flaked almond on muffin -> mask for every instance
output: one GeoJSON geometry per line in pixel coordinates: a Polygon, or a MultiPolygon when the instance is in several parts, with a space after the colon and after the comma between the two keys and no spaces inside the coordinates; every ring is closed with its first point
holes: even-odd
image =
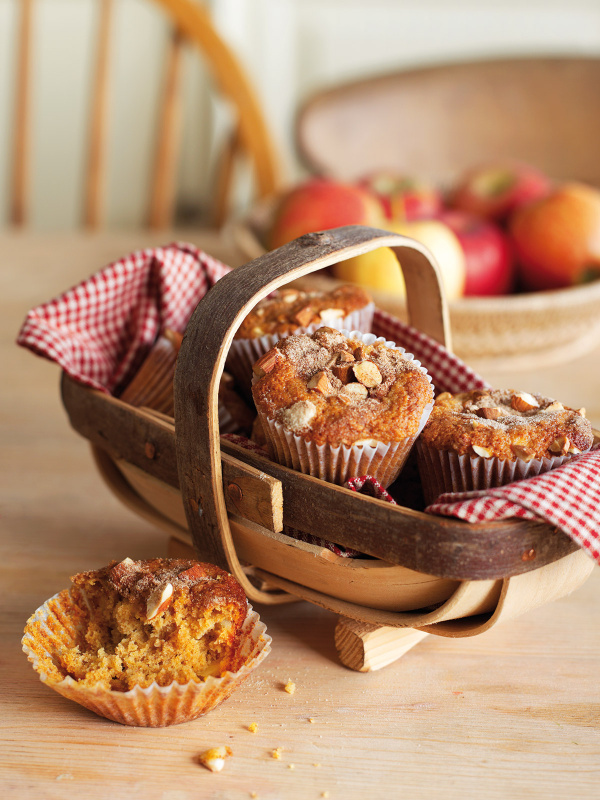
{"type": "Polygon", "coordinates": [[[270,297],[264,299],[249,313],[236,333],[235,339],[251,339],[270,334],[287,335],[297,332],[299,328],[305,329],[312,325],[326,325],[338,328],[331,324],[337,320],[345,320],[352,313],[362,311],[372,305],[371,297],[361,287],[352,285],[342,285],[328,292],[306,291],[289,288],[277,291],[270,297]]]}
{"type": "Polygon", "coordinates": [[[295,335],[284,339],[254,364],[253,397],[271,456],[285,465],[339,484],[356,475],[371,474],[384,485],[389,485],[398,474],[431,408],[433,393],[429,376],[419,362],[392,343],[358,331],[340,332],[328,327],[322,327],[312,334],[295,335]]]}
{"type": "Polygon", "coordinates": [[[566,407],[559,401],[525,391],[489,389],[456,394],[442,393],[436,399],[434,408],[417,444],[419,466],[427,502],[432,502],[440,493],[482,489],[501,485],[555,468],[571,457],[589,450],[593,442],[593,431],[583,409],[577,410],[566,407]]]}
{"type": "Polygon", "coordinates": [[[285,288],[262,300],[244,319],[233,340],[227,361],[227,369],[233,373],[244,391],[249,392],[253,363],[272,348],[281,338],[294,334],[311,333],[323,325],[337,329],[357,330],[367,333],[371,331],[374,305],[369,295],[360,286],[342,285],[330,291],[305,291],[294,288],[285,288]]]}

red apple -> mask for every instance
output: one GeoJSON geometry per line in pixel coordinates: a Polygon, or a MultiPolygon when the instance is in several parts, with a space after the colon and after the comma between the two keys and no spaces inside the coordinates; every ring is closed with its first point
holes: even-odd
{"type": "Polygon", "coordinates": [[[444,222],[456,235],[463,249],[465,256],[466,275],[464,291],[464,296],[490,296],[510,293],[514,286],[515,269],[511,245],[505,232],[494,222],[464,211],[447,209],[439,213],[437,218],[444,222]]]}
{"type": "Polygon", "coordinates": [[[421,179],[384,172],[376,172],[361,179],[357,184],[373,193],[378,199],[382,205],[385,215],[389,219],[404,220],[410,220],[434,217],[441,209],[443,204],[441,191],[433,185],[421,179]]]}
{"type": "Polygon", "coordinates": [[[519,207],[548,194],[552,187],[551,179],[541,171],[531,165],[513,161],[497,162],[478,166],[466,173],[450,193],[448,200],[448,205],[495,221],[502,222],[519,207]]]}
{"type": "Polygon", "coordinates": [[[283,196],[276,210],[269,237],[269,245],[273,249],[293,240],[306,233],[331,229],[346,225],[359,224],[381,227],[384,221],[381,208],[377,200],[368,192],[360,187],[335,181],[319,178],[312,179],[293,188],[283,196]]]}
{"type": "Polygon", "coordinates": [[[600,277],[600,190],[584,184],[575,182],[565,184],[555,189],[550,195],[524,207],[512,217],[509,229],[518,262],[518,268],[524,287],[530,290],[540,290],[560,288],[586,282],[600,277]]]}

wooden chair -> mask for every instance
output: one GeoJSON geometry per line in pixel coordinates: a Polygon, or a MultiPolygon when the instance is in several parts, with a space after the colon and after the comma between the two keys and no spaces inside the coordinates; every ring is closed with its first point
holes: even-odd
{"type": "Polygon", "coordinates": [[[465,169],[494,157],[511,157],[535,164],[555,178],[581,180],[600,185],[600,160],[597,153],[600,134],[600,57],[532,57],[495,59],[457,63],[400,71],[319,91],[304,103],[297,117],[297,148],[309,171],[349,180],[380,169],[431,179],[445,185],[465,169]]]}
{"type": "MultiPolygon", "coordinates": [[[[154,0],[164,11],[172,27],[171,41],[167,60],[159,127],[152,171],[147,220],[149,227],[160,228],[172,223],[175,203],[175,176],[178,158],[181,103],[180,93],[183,48],[187,46],[195,48],[203,56],[217,90],[230,102],[237,116],[222,153],[213,207],[213,223],[219,227],[226,218],[233,184],[234,164],[239,157],[247,158],[252,165],[257,199],[270,194],[277,188],[279,181],[279,165],[264,117],[253,89],[240,63],[212,25],[208,12],[194,0],[154,0]]],[[[107,109],[109,90],[108,80],[114,11],[114,0],[99,0],[99,18],[89,122],[82,221],[87,228],[97,228],[102,222],[107,152],[107,109]]],[[[20,0],[20,22],[17,37],[17,56],[10,220],[16,227],[26,224],[29,216],[31,115],[32,73],[32,31],[35,10],[33,0],[20,0]]]]}

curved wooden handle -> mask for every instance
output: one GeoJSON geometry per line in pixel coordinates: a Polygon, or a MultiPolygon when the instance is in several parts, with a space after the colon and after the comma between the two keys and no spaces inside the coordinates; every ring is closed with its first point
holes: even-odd
{"type": "Polygon", "coordinates": [[[349,226],[329,231],[305,235],[234,270],[219,281],[199,303],[189,322],[178,358],[174,384],[177,459],[181,492],[189,528],[195,547],[202,557],[227,569],[238,579],[252,602],[273,603],[272,596],[256,590],[246,577],[237,557],[232,539],[223,491],[218,415],[218,389],[225,362],[233,337],[248,313],[262,298],[286,283],[314,271],[383,246],[392,248],[401,264],[407,291],[407,308],[411,323],[443,344],[450,346],[448,314],[438,267],[426,248],[418,242],[397,234],[361,226],[349,226]]]}

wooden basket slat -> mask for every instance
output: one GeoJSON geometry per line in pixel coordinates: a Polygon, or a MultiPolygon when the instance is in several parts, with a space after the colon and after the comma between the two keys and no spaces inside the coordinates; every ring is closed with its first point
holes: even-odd
{"type": "MultiPolygon", "coordinates": [[[[485,582],[501,581],[505,588],[514,577],[526,579],[528,572],[542,580],[554,566],[584,556],[568,536],[547,523],[512,519],[478,525],[426,514],[401,505],[392,505],[294,471],[219,437],[218,404],[219,383],[231,341],[246,314],[264,296],[287,283],[326,266],[385,245],[394,251],[405,278],[410,323],[451,349],[447,309],[437,264],[421,244],[396,234],[355,226],[305,236],[234,271],[216,284],[200,303],[189,321],[177,363],[174,383],[175,421],[80,385],[65,376],[62,383],[63,402],[74,428],[109,457],[135,467],[178,493],[179,522],[183,511],[189,535],[197,553],[234,573],[252,601],[270,603],[282,601],[252,583],[240,558],[260,552],[264,561],[263,578],[296,595],[356,619],[391,625],[460,625],[460,635],[472,635],[484,622],[456,620],[452,616],[478,614],[480,604],[471,601],[485,582]],[[392,570],[404,568],[439,579],[463,582],[442,607],[419,618],[398,616],[397,611],[382,611],[325,594],[330,583],[311,588],[299,563],[300,543],[286,536],[276,543],[289,552],[291,569],[274,576],[264,558],[269,543],[268,530],[276,532],[286,525],[360,551],[390,564],[392,570]],[[227,490],[234,488],[238,496],[235,503],[227,490]],[[461,607],[463,593],[469,602],[461,607]]],[[[126,480],[122,489],[132,505],[140,501],[144,516],[160,516],[150,497],[139,497],[126,480]]],[[[588,575],[580,569],[567,588],[571,589],[588,575]]],[[[484,607],[497,620],[503,614],[500,599],[495,611],[484,607]]],[[[262,569],[258,558],[249,560],[256,574],[262,569]]]]}
{"type": "MultiPolygon", "coordinates": [[[[283,493],[283,523],[318,536],[326,534],[330,540],[388,562],[440,577],[461,580],[483,580],[520,574],[552,562],[578,549],[570,538],[548,524],[512,519],[491,523],[472,524],[451,518],[436,517],[401,506],[395,506],[307,476],[273,462],[222,438],[221,443],[224,482],[228,481],[237,467],[248,465],[280,481],[283,493]]],[[[62,396],[72,427],[95,446],[142,469],[173,487],[180,489],[176,462],[174,424],[150,415],[115,398],[82,386],[64,375],[62,382],[62,396]],[[151,443],[153,458],[148,456],[147,443],[151,443]]],[[[247,516],[252,521],[261,524],[261,520],[247,516]]]]}

